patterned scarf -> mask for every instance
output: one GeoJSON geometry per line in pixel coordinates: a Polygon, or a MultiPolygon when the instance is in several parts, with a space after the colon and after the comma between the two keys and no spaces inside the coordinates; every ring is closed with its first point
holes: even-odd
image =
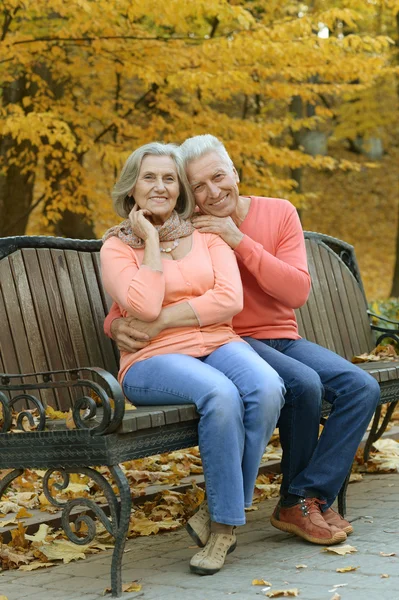
{"type": "MultiPolygon", "coordinates": [[[[190,221],[182,219],[174,210],[169,218],[163,225],[155,225],[155,227],[158,232],[160,241],[172,241],[189,235],[195,230],[190,221]]],[[[115,236],[128,245],[134,248],[143,248],[145,245],[143,240],[134,234],[132,230],[131,224],[129,219],[126,219],[118,225],[111,228],[106,232],[102,238],[103,242],[110,237],[115,236]]]]}

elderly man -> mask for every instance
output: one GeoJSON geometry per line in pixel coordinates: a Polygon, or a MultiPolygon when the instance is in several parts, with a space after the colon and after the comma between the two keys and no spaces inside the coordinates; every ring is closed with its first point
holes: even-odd
{"type": "MultiPolygon", "coordinates": [[[[283,379],[287,390],[286,401],[279,420],[280,437],[283,451],[281,496],[271,518],[272,525],[280,530],[294,533],[306,540],[318,544],[333,544],[342,541],[342,531],[351,534],[353,527],[331,508],[351,466],[356,451],[379,400],[379,386],[371,376],[338,355],[299,336],[294,310],[306,302],[310,287],[303,233],[295,207],[286,200],[240,195],[238,190],[239,176],[222,142],[210,135],[201,135],[186,140],[181,147],[187,174],[199,211],[192,222],[199,231],[216,233],[235,251],[244,287],[244,310],[233,319],[233,327],[283,379]],[[332,404],[332,411],[319,439],[318,435],[322,397],[332,404]]],[[[121,318],[114,306],[107,318],[105,328],[121,348],[134,352],[145,344],[148,338],[139,322],[121,318]]],[[[209,518],[205,504],[188,523],[188,530],[200,546],[205,544],[209,533],[209,518]]],[[[162,313],[157,328],[185,326],[184,320],[177,317],[173,322],[162,322],[162,313]]]]}

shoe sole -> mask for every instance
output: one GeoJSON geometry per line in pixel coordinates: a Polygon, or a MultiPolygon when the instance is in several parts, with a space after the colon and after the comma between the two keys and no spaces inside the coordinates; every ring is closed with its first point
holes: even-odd
{"type": "Polygon", "coordinates": [[[204,543],[198,535],[197,533],[192,527],[189,523],[187,523],[185,528],[188,533],[192,539],[193,539],[197,546],[201,547],[202,548],[205,546],[207,541],[204,543]]]}
{"type": "Polygon", "coordinates": [[[351,525],[343,528],[341,529],[347,534],[345,535],[349,535],[353,533],[354,531],[353,527],[351,525]]]}
{"type": "Polygon", "coordinates": [[[270,520],[271,524],[276,528],[282,531],[295,534],[305,540],[315,544],[326,545],[332,545],[340,543],[346,540],[346,533],[342,530],[335,534],[332,538],[328,538],[322,539],[311,536],[307,534],[301,529],[297,526],[293,524],[283,522],[278,520],[272,516],[270,520]]]}
{"type": "MultiPolygon", "coordinates": [[[[222,567],[215,569],[208,569],[201,567],[193,565],[190,565],[190,571],[196,574],[203,575],[203,576],[212,575],[220,571],[222,567]]],[[[229,554],[235,550],[237,545],[237,541],[235,542],[234,542],[232,546],[228,549],[227,554],[229,554]]]]}

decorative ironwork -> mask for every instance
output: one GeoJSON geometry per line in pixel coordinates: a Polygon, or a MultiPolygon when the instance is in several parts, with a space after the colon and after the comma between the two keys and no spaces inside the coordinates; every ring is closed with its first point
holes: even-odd
{"type": "Polygon", "coordinates": [[[119,465],[108,466],[118,489],[120,502],[107,479],[99,472],[89,467],[49,469],[45,474],[43,481],[43,492],[50,503],[63,511],[61,518],[63,528],[68,538],[75,544],[84,545],[92,542],[96,534],[96,528],[94,520],[90,512],[94,514],[101,522],[109,534],[113,536],[115,540],[111,570],[111,588],[113,597],[120,597],[122,593],[122,581],[121,574],[122,558],[128,530],[132,502],[130,492],[129,484],[123,471],[119,465]],[[83,497],[61,501],[53,496],[50,487],[54,488],[58,491],[64,490],[68,487],[71,473],[83,474],[91,478],[103,492],[108,502],[110,516],[92,499],[83,497]],[[82,507],[85,512],[75,517],[75,531],[73,531],[70,524],[72,511],[78,507],[82,507]],[[63,481],[54,483],[50,486],[50,478],[55,473],[59,473],[63,481]],[[87,526],[87,531],[82,532],[82,524],[87,526]]]}
{"type": "MultiPolygon", "coordinates": [[[[39,399],[28,392],[35,390],[70,388],[80,388],[92,390],[97,400],[86,394],[75,400],[72,409],[72,416],[77,429],[90,429],[91,433],[98,435],[114,432],[120,425],[124,416],[125,402],[121,388],[115,378],[108,372],[100,368],[83,368],[77,369],[30,374],[12,375],[0,374],[0,402],[2,406],[4,418],[1,433],[5,433],[11,429],[12,421],[12,408],[18,400],[24,399],[32,403],[39,413],[39,421],[35,430],[44,430],[46,422],[45,408],[39,399]],[[19,395],[10,400],[3,392],[16,392],[21,391],[19,395]],[[23,380],[33,377],[43,379],[35,383],[28,383],[23,380]],[[86,374],[101,380],[102,385],[91,379],[82,376],[86,374]],[[54,380],[54,375],[62,375],[66,378],[60,380],[54,380]],[[85,414],[82,417],[82,410],[85,414]],[[101,408],[101,412],[97,408],[101,408]]],[[[17,428],[24,430],[23,421],[27,418],[31,427],[36,426],[30,411],[26,410],[20,413],[17,420],[17,428]]]]}
{"type": "Polygon", "coordinates": [[[23,474],[24,470],[23,468],[18,468],[20,469],[15,469],[6,474],[1,480],[0,478],[0,501],[2,497],[2,496],[12,481],[18,477],[23,474]]]}
{"type": "Polygon", "coordinates": [[[381,424],[380,425],[381,411],[382,405],[378,406],[375,412],[372,424],[365,446],[363,454],[364,460],[366,462],[368,461],[371,448],[372,444],[376,441],[382,436],[385,431],[388,424],[393,414],[398,403],[398,400],[389,405],[387,409],[381,424]]]}

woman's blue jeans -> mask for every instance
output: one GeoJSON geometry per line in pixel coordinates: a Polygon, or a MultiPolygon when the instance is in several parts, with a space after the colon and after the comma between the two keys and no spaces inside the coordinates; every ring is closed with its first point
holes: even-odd
{"type": "Polygon", "coordinates": [[[244,507],[251,506],[255,482],[262,455],[277,423],[284,400],[285,385],[279,375],[244,342],[231,342],[220,347],[208,356],[199,358],[178,354],[158,355],[133,364],[125,375],[123,386],[126,397],[136,405],[182,404],[194,403],[200,416],[198,431],[199,444],[203,465],[209,509],[212,521],[232,525],[241,525],[245,523],[244,507]]]}
{"type": "Polygon", "coordinates": [[[285,405],[279,420],[280,437],[283,450],[282,468],[283,478],[281,493],[315,497],[325,500],[327,508],[333,503],[350,469],[357,449],[378,404],[380,391],[377,381],[365,371],[329,350],[307,340],[271,339],[260,340],[245,338],[262,358],[277,371],[284,381],[286,389],[285,405]],[[332,405],[331,412],[321,435],[318,440],[321,404],[323,398],[332,405]]]}

